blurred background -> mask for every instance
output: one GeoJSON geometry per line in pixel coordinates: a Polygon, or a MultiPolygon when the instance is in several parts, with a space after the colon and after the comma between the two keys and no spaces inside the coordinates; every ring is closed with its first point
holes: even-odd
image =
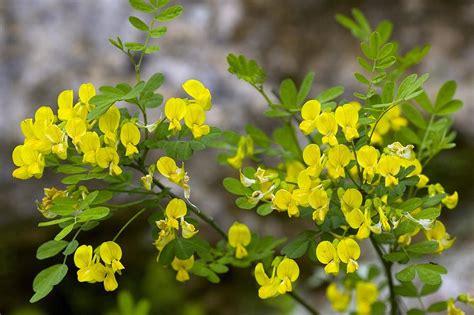
{"type": "MultiPolygon", "coordinates": [[[[186,79],[197,78],[212,90],[214,106],[208,117],[211,125],[241,132],[248,121],[268,131],[273,130],[272,121],[261,116],[266,104],[252,88],[228,74],[225,56],[229,53],[242,53],[259,61],[267,71],[270,89],[277,87],[278,81],[290,76],[299,83],[306,72],[313,70],[316,74],[312,96],[332,85],[345,85],[347,100],[360,87],[352,75],[359,68],[355,58],[359,54],[358,41],[333,20],[336,13],[349,14],[352,7],[361,8],[373,25],[386,18],[394,22],[394,38],[400,42],[402,51],[427,43],[432,45],[431,53],[415,71],[432,74],[425,87],[433,95],[444,81],[453,79],[458,82],[457,98],[464,100],[464,108],[456,115],[454,126],[458,133],[457,148],[443,153],[432,162],[426,172],[434,182],[441,181],[449,193],[457,189],[460,195],[460,205],[445,218],[448,231],[457,237],[455,245],[447,254],[435,259],[450,270],[440,291],[425,302],[451,297],[463,292],[474,294],[474,191],[472,165],[474,153],[474,0],[415,0],[393,1],[365,0],[179,0],[185,7],[185,15],[168,25],[168,34],[157,43],[163,48],[158,55],[144,60],[144,78],[161,71],[167,78],[162,91],[166,98],[181,94],[180,86],[186,79]]],[[[126,0],[0,0],[0,264],[0,313],[21,315],[38,314],[118,314],[117,305],[133,297],[134,301],[145,300],[151,305],[151,314],[305,314],[304,310],[284,298],[262,303],[257,297],[257,289],[249,270],[233,270],[216,286],[195,278],[184,286],[174,281],[174,273],[156,264],[152,241],[145,218],[134,222],[123,238],[125,274],[119,278],[119,292],[105,294],[101,286],[77,283],[73,267],[63,283],[50,296],[33,306],[28,303],[32,293],[31,284],[35,274],[52,262],[35,260],[36,247],[57,233],[54,229],[35,227],[41,219],[33,201],[42,198],[42,187],[56,184],[58,179],[48,175],[43,181],[12,181],[10,155],[13,147],[22,141],[18,121],[33,116],[36,107],[43,105],[56,106],[57,93],[65,89],[77,89],[82,82],[91,82],[96,86],[134,81],[133,70],[127,58],[110,45],[106,39],[119,35],[126,41],[140,41],[142,36],[128,24],[127,18],[131,13],[126,0]]],[[[236,174],[228,168],[216,166],[213,150],[197,154],[187,166],[196,203],[216,218],[220,225],[227,227],[237,218],[263,233],[295,235],[299,227],[285,228],[278,219],[259,220],[256,215],[235,209],[234,200],[221,186],[222,178],[236,174]]],[[[306,281],[299,281],[298,289],[310,303],[326,314],[332,313],[324,301],[324,289],[313,289],[322,279],[321,270],[308,262],[306,269],[315,273],[306,281]]],[[[102,241],[120,228],[130,215],[126,213],[115,217],[92,232],[81,236],[80,243],[102,241]]],[[[210,241],[218,237],[202,225],[202,231],[210,241]]],[[[370,263],[376,261],[370,250],[364,259],[370,263]]],[[[415,305],[407,298],[407,305],[415,305]]]]}

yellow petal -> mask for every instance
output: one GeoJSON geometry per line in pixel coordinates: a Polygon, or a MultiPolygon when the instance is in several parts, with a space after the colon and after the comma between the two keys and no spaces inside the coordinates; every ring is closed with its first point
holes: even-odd
{"type": "Polygon", "coordinates": [[[345,263],[349,263],[350,259],[355,260],[357,260],[360,256],[360,248],[357,242],[352,239],[348,238],[345,238],[338,243],[337,248],[337,253],[341,261],[345,263]]]}
{"type": "Polygon", "coordinates": [[[334,260],[336,256],[336,250],[334,246],[331,242],[327,241],[323,241],[318,244],[318,245],[316,249],[316,255],[319,261],[324,264],[327,264],[334,260]]]}
{"type": "Polygon", "coordinates": [[[80,245],[76,250],[74,256],[74,262],[76,266],[77,267],[81,269],[89,266],[92,260],[92,256],[93,250],[92,246],[88,245],[80,245]]]}

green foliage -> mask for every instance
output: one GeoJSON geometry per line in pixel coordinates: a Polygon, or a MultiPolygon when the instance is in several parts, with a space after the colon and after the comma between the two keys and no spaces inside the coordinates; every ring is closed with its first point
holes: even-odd
{"type": "Polygon", "coordinates": [[[252,59],[248,59],[242,55],[237,56],[233,54],[229,54],[227,57],[227,61],[229,65],[228,71],[236,76],[240,79],[245,81],[254,86],[262,86],[266,79],[266,75],[263,69],[258,65],[256,61],[252,59]]]}

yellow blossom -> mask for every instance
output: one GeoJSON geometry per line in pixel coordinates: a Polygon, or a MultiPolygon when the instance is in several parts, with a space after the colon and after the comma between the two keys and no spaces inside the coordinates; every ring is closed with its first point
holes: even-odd
{"type": "Polygon", "coordinates": [[[335,118],[337,123],[341,128],[344,134],[347,141],[351,141],[355,138],[359,137],[359,134],[357,130],[358,118],[359,120],[358,112],[358,108],[353,103],[350,103],[337,107],[335,113],[335,118]]]}
{"type": "Polygon", "coordinates": [[[265,271],[262,263],[261,262],[256,265],[254,273],[255,274],[255,278],[260,287],[258,291],[258,294],[261,299],[265,299],[273,297],[278,295],[278,287],[279,285],[275,278],[276,267],[273,268],[272,275],[271,277],[268,277],[265,271]]]}
{"type": "Polygon", "coordinates": [[[122,145],[125,147],[126,151],[126,156],[130,156],[136,153],[138,153],[138,150],[136,146],[139,142],[140,140],[140,132],[138,128],[135,123],[131,122],[128,122],[121,126],[120,138],[122,145]]]}
{"type": "Polygon", "coordinates": [[[319,132],[323,135],[322,140],[323,144],[328,144],[334,146],[338,144],[336,136],[338,129],[338,127],[334,113],[330,112],[325,112],[318,116],[317,121],[317,128],[319,132]]]}
{"type": "Polygon", "coordinates": [[[97,133],[92,131],[88,131],[83,135],[79,141],[79,147],[83,154],[83,162],[95,165],[97,161],[96,159],[97,151],[99,150],[100,146],[100,139],[97,133]]]}
{"type": "Polygon", "coordinates": [[[300,124],[299,127],[305,135],[312,133],[316,129],[317,125],[317,119],[319,115],[321,110],[321,106],[318,100],[309,100],[302,106],[301,113],[303,120],[300,124]]]}
{"type": "Polygon", "coordinates": [[[354,188],[349,188],[343,193],[340,199],[341,203],[341,209],[345,215],[354,209],[360,209],[361,206],[363,202],[363,198],[361,192],[354,188]]]}
{"type": "Polygon", "coordinates": [[[209,126],[205,124],[205,113],[201,106],[194,104],[188,105],[184,119],[186,126],[190,129],[192,133],[194,138],[200,138],[205,135],[209,134],[210,130],[209,126]]]}
{"type": "Polygon", "coordinates": [[[326,296],[327,298],[330,302],[333,309],[334,310],[338,312],[345,312],[347,309],[349,305],[351,298],[350,294],[346,290],[342,291],[338,289],[336,283],[332,282],[327,288],[326,291],[326,296]]]}
{"type": "Polygon", "coordinates": [[[44,134],[46,138],[50,143],[51,148],[51,152],[56,155],[63,160],[67,158],[67,152],[68,144],[66,134],[56,125],[49,125],[45,130],[44,134]]]}
{"type": "Polygon", "coordinates": [[[187,212],[187,208],[185,202],[182,200],[177,198],[173,198],[168,204],[165,210],[165,215],[167,216],[170,227],[177,229],[179,228],[179,224],[178,220],[185,216],[187,212]]]}
{"type": "Polygon", "coordinates": [[[456,308],[455,302],[453,299],[449,299],[447,303],[447,315],[465,315],[465,312],[459,308],[457,306],[456,308]]]}
{"type": "Polygon", "coordinates": [[[164,109],[165,115],[167,119],[168,119],[170,123],[168,129],[171,130],[175,130],[180,131],[182,127],[181,126],[181,121],[185,116],[187,110],[185,100],[178,98],[170,98],[166,103],[164,109]]]}
{"type": "Polygon", "coordinates": [[[58,118],[63,121],[67,121],[73,117],[73,91],[71,90],[66,90],[61,92],[58,96],[57,103],[58,101],[58,118]]]}
{"type": "Polygon", "coordinates": [[[372,306],[377,300],[379,293],[376,285],[370,282],[359,281],[356,285],[356,306],[357,314],[364,315],[370,315],[372,306]]]}
{"type": "Polygon", "coordinates": [[[185,92],[193,98],[193,103],[199,105],[203,110],[207,111],[211,109],[212,103],[212,99],[210,91],[200,82],[192,79],[185,82],[182,86],[185,92]]]}
{"type": "Polygon", "coordinates": [[[94,85],[91,83],[85,83],[80,85],[79,90],[79,97],[80,101],[84,106],[88,113],[91,109],[91,104],[89,103],[90,99],[96,95],[96,91],[94,85]]]}
{"type": "Polygon", "coordinates": [[[182,282],[188,281],[190,278],[188,270],[189,271],[193,267],[194,263],[194,256],[193,254],[190,258],[186,259],[183,260],[176,257],[173,260],[171,264],[172,268],[177,272],[176,276],[176,280],[182,282]]]}
{"type": "Polygon", "coordinates": [[[358,270],[358,264],[356,260],[360,257],[360,248],[357,242],[350,238],[345,238],[337,244],[337,254],[342,262],[347,264],[347,273],[352,273],[358,270]]]}
{"type": "Polygon", "coordinates": [[[456,190],[452,195],[447,195],[442,199],[442,203],[449,209],[453,209],[457,206],[458,200],[458,194],[456,190]]]}
{"type": "Polygon", "coordinates": [[[110,175],[114,176],[122,174],[122,170],[119,166],[119,156],[117,152],[114,148],[108,147],[98,148],[96,155],[96,161],[98,166],[104,169],[109,168],[109,171],[110,175]]]}
{"type": "Polygon", "coordinates": [[[157,168],[160,173],[161,174],[172,182],[179,186],[183,188],[184,192],[186,198],[189,198],[190,193],[190,189],[188,184],[189,178],[186,173],[184,167],[184,162],[181,168],[178,168],[175,161],[169,157],[165,156],[160,158],[157,162],[157,168]]]}
{"type": "Polygon", "coordinates": [[[116,139],[116,133],[118,129],[120,122],[120,112],[118,108],[113,104],[104,114],[100,116],[99,121],[99,128],[105,136],[105,143],[110,144],[112,147],[115,143],[116,139]]]}
{"type": "Polygon", "coordinates": [[[324,222],[326,215],[329,210],[329,200],[328,196],[326,192],[323,188],[314,189],[308,197],[309,204],[314,210],[312,214],[312,218],[316,223],[321,224],[324,222]]]}
{"type": "Polygon", "coordinates": [[[284,294],[292,291],[292,283],[298,279],[299,275],[299,267],[295,260],[288,258],[284,258],[278,265],[276,274],[280,282],[278,288],[278,294],[284,294]]]}
{"type": "Polygon", "coordinates": [[[318,177],[323,169],[321,161],[321,154],[319,146],[315,144],[308,144],[303,151],[303,159],[305,163],[308,166],[307,171],[308,169],[308,174],[312,177],[318,177]]]}
{"type": "Polygon", "coordinates": [[[326,265],[324,269],[326,273],[331,274],[338,274],[339,270],[339,263],[340,261],[336,251],[336,247],[331,242],[327,241],[323,241],[318,244],[316,250],[316,254],[317,258],[321,263],[326,265]]]}
{"type": "Polygon", "coordinates": [[[287,211],[289,217],[294,217],[292,216],[298,217],[300,213],[298,207],[297,202],[292,194],[288,191],[284,189],[279,189],[276,193],[272,201],[272,204],[273,208],[279,211],[287,211]]]}
{"type": "Polygon", "coordinates": [[[248,255],[247,251],[245,247],[250,244],[251,238],[251,233],[248,227],[244,224],[238,222],[234,222],[232,226],[229,229],[228,233],[228,237],[229,245],[235,249],[235,258],[240,259],[248,255]]]}
{"type": "Polygon", "coordinates": [[[380,153],[376,148],[372,146],[365,145],[357,151],[357,160],[359,164],[363,169],[363,177],[366,182],[371,183],[375,174],[378,160],[380,153]]]}
{"type": "Polygon", "coordinates": [[[100,249],[100,256],[104,263],[108,265],[111,265],[113,271],[115,272],[119,272],[125,268],[121,262],[119,261],[122,257],[122,251],[120,246],[116,243],[112,241],[108,241],[101,244],[100,249]]]}
{"type": "Polygon", "coordinates": [[[257,282],[260,286],[258,294],[261,299],[265,299],[277,296],[277,295],[292,291],[292,283],[298,279],[299,275],[299,268],[297,264],[293,259],[287,258],[283,258],[278,265],[273,267],[272,276],[268,277],[265,271],[262,263],[258,263],[255,268],[255,277],[257,282]]]}
{"type": "Polygon", "coordinates": [[[425,236],[427,240],[435,241],[438,242],[438,248],[436,252],[440,253],[445,250],[451,248],[455,240],[455,238],[451,238],[451,237],[446,231],[446,229],[444,225],[441,221],[437,220],[436,219],[433,226],[430,230],[424,231],[425,236]]]}
{"type": "Polygon", "coordinates": [[[28,179],[32,177],[38,178],[42,177],[45,164],[44,156],[40,153],[32,148],[26,145],[19,145],[12,151],[12,157],[13,163],[18,167],[13,171],[12,176],[19,179],[28,179]]]}
{"type": "Polygon", "coordinates": [[[336,179],[340,177],[345,177],[345,172],[344,168],[348,165],[350,161],[352,156],[350,151],[348,147],[342,144],[340,144],[332,147],[328,150],[328,154],[327,167],[329,174],[332,178],[336,179]]]}
{"type": "Polygon", "coordinates": [[[386,155],[382,155],[377,165],[377,171],[381,176],[385,177],[385,186],[388,187],[398,185],[398,179],[395,177],[398,173],[400,169],[400,158],[396,156],[386,155]]]}
{"type": "Polygon", "coordinates": [[[75,118],[71,118],[67,120],[66,127],[66,131],[68,135],[72,140],[73,143],[76,144],[80,141],[81,137],[87,132],[87,127],[86,123],[83,119],[76,117],[75,118]]]}
{"type": "Polygon", "coordinates": [[[44,188],[44,196],[41,202],[41,203],[36,204],[38,209],[44,217],[49,218],[53,218],[57,216],[57,215],[49,211],[49,209],[53,204],[54,200],[59,197],[65,197],[67,196],[67,192],[63,190],[59,190],[53,187],[51,188],[44,188]]]}
{"type": "Polygon", "coordinates": [[[227,159],[227,163],[231,166],[236,169],[238,169],[242,167],[243,160],[247,157],[251,157],[253,154],[253,141],[251,137],[249,136],[241,136],[239,139],[239,144],[238,142],[237,150],[235,155],[227,159]]]}

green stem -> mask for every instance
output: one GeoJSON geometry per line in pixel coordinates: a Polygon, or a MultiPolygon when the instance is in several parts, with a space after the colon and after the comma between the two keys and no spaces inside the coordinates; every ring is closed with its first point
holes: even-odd
{"type": "Polygon", "coordinates": [[[147,208],[143,208],[139,211],[125,223],[122,227],[117,233],[112,240],[113,241],[115,241],[120,235],[128,226],[130,224],[139,216],[145,211],[147,210],[147,208]]]}
{"type": "Polygon", "coordinates": [[[394,107],[398,105],[399,101],[394,101],[396,102],[393,102],[387,107],[377,119],[372,129],[369,137],[368,140],[367,144],[370,145],[372,137],[375,131],[378,124],[383,116],[390,110],[394,107]]]}
{"type": "Polygon", "coordinates": [[[419,161],[422,157],[422,153],[425,147],[428,134],[434,121],[435,115],[433,114],[431,114],[429,122],[427,127],[425,130],[422,142],[419,149],[417,156],[417,157],[419,161]]]}
{"type": "MultiPolygon", "coordinates": [[[[151,37],[149,32],[148,32],[145,40],[144,47],[144,48],[141,52],[140,58],[139,59],[135,67],[136,77],[136,81],[139,82],[141,81],[141,76],[140,69],[145,53],[145,51],[147,47],[151,37]]],[[[149,30],[153,29],[153,28],[155,21],[156,20],[152,19],[149,25],[149,30]]]]}
{"type": "MultiPolygon", "coordinates": [[[[70,242],[73,242],[77,237],[81,231],[82,229],[82,225],[76,232],[70,242]]],[[[64,259],[63,260],[63,264],[65,264],[68,256],[70,255],[65,255],[64,259]]],[[[84,224],[88,222],[88,221],[84,223],[84,224]]]]}
{"type": "Polygon", "coordinates": [[[149,191],[144,191],[136,190],[132,191],[123,189],[119,189],[103,188],[104,189],[99,189],[104,191],[119,192],[131,194],[135,194],[152,195],[157,195],[153,192],[149,191]]]}
{"type": "Polygon", "coordinates": [[[149,198],[151,199],[144,199],[138,200],[123,204],[117,205],[104,204],[104,206],[118,209],[131,207],[137,205],[141,204],[147,201],[151,201],[156,199],[152,198],[149,198]]]}
{"type": "Polygon", "coordinates": [[[306,310],[308,310],[310,314],[314,315],[318,315],[320,313],[317,311],[310,305],[305,301],[294,291],[291,292],[289,292],[288,295],[303,306],[306,310]]]}
{"type": "Polygon", "coordinates": [[[390,315],[397,315],[399,314],[398,309],[398,305],[394,287],[394,284],[392,276],[391,271],[392,264],[390,262],[386,262],[383,258],[383,254],[381,250],[378,246],[378,245],[372,237],[370,237],[371,242],[376,251],[379,258],[384,268],[386,275],[387,280],[388,282],[390,297],[391,311],[390,315]]]}

